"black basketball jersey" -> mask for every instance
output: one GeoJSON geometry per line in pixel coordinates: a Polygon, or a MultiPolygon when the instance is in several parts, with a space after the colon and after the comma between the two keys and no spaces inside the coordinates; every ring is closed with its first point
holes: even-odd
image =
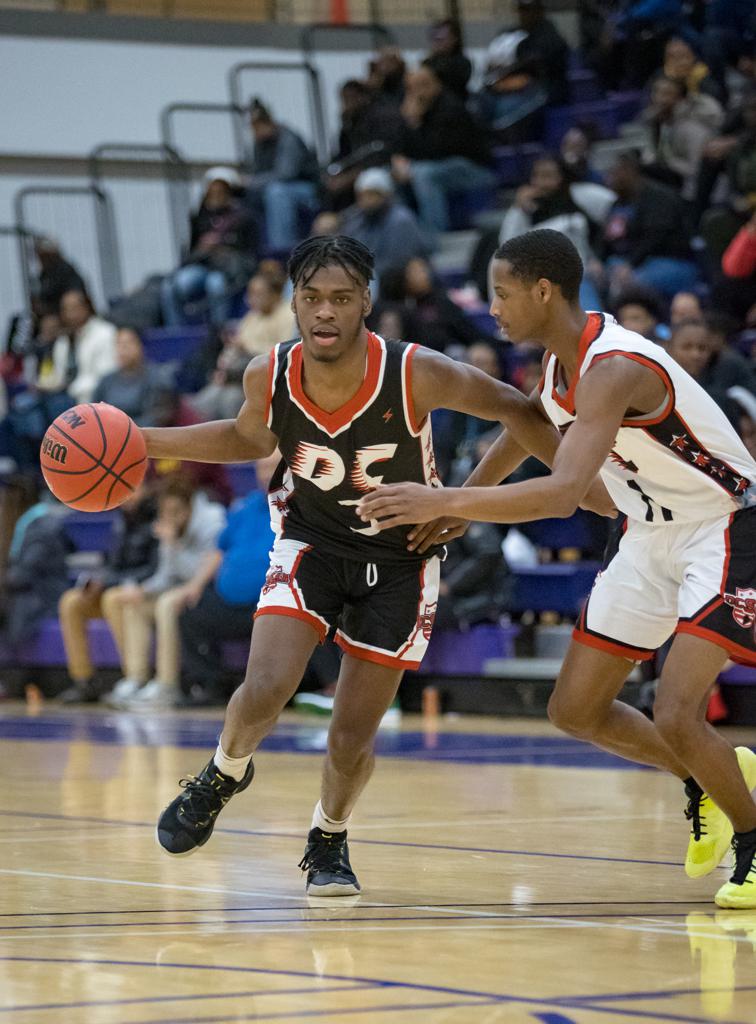
{"type": "Polygon", "coordinates": [[[429,416],[420,425],[415,422],[411,385],[413,356],[417,345],[385,340],[369,332],[365,378],[351,401],[330,414],[317,406],[305,395],[302,380],[302,341],[279,344],[270,354],[267,424],[278,439],[283,459],[272,479],[269,494],[272,525],[281,536],[310,543],[334,555],[368,561],[401,561],[428,558],[439,549],[421,554],[407,551],[407,526],[380,532],[375,524],[364,523],[354,511],[361,497],[380,483],[417,482],[440,486],[435,464],[429,416]]]}

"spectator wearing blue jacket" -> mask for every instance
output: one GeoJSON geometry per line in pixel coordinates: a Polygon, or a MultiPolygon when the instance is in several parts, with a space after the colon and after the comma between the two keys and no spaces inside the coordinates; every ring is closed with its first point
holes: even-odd
{"type": "Polygon", "coordinates": [[[248,640],[251,635],[253,614],[269,567],[269,556],[272,540],[267,493],[268,483],[281,456],[276,453],[268,458],[256,461],[258,487],[229,513],[226,526],[218,537],[216,550],[208,554],[202,573],[193,580],[193,592],[179,619],[181,643],[181,671],[179,704],[194,706],[225,703],[229,694],[223,687],[225,672],[222,661],[221,643],[230,640],[248,640]]]}

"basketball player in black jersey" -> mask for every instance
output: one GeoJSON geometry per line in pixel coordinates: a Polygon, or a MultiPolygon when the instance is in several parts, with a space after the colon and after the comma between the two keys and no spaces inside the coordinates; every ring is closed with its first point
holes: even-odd
{"type": "MultiPolygon", "coordinates": [[[[254,770],[251,756],[295,691],[315,646],[332,630],[343,651],[321,787],[301,867],[308,871],[307,892],[320,895],[354,894],[361,889],[348,859],[347,827],[354,804],[373,771],[373,742],[382,717],[394,698],[405,667],[418,668],[430,635],[436,606],[441,546],[420,552],[402,529],[383,531],[355,515],[359,499],[378,484],[409,480],[437,485],[429,421],[430,410],[441,407],[508,424],[521,445],[550,464],[560,439],[557,431],[531,410],[525,396],[471,367],[420,347],[378,338],[364,327],[371,305],[372,253],[355,240],[339,236],[308,239],[293,252],[289,267],[301,340],[286,343],[250,363],[244,378],[245,402],[236,420],[143,431],[149,457],[214,462],[240,462],[268,456],[278,447],[284,457],[271,485],[270,504],[276,535],[269,572],[259,601],[246,678],[231,698],[217,752],[198,776],[182,780],[182,791],[159,818],[156,837],[164,850],[173,855],[189,855],[209,840],[218,814],[230,798],[251,784],[254,770]]],[[[605,511],[612,504],[599,483],[590,498],[590,506],[605,511]]],[[[451,531],[439,538],[441,543],[456,535],[451,531]]]]}

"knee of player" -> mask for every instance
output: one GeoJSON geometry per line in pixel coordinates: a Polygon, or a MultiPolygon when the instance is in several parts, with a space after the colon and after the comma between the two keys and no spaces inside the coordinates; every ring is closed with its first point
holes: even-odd
{"type": "Polygon", "coordinates": [[[596,732],[599,723],[595,712],[584,703],[561,697],[554,693],[551,697],[548,704],[548,716],[551,723],[564,732],[577,737],[588,739],[596,732]]]}
{"type": "Polygon", "coordinates": [[[677,698],[661,694],[656,697],[653,712],[654,724],[664,740],[670,745],[679,748],[694,740],[696,717],[696,709],[692,704],[677,698]]]}
{"type": "Polygon", "coordinates": [[[357,738],[353,732],[347,729],[332,726],[329,732],[328,741],[328,755],[331,762],[337,770],[346,772],[354,769],[366,759],[372,756],[373,746],[373,737],[366,741],[357,738]]]}

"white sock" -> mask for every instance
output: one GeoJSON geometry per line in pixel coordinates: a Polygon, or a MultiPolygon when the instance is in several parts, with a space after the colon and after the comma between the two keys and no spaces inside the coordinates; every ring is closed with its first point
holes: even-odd
{"type": "Polygon", "coordinates": [[[252,756],[251,754],[236,758],[230,757],[224,752],[219,741],[217,749],[213,757],[214,764],[220,772],[233,778],[238,781],[242,780],[252,756]]]}
{"type": "Polygon", "coordinates": [[[347,828],[351,815],[349,815],[343,820],[336,820],[328,817],[323,810],[321,802],[319,800],[313,814],[311,828],[318,828],[327,833],[335,833],[343,831],[347,828]]]}

